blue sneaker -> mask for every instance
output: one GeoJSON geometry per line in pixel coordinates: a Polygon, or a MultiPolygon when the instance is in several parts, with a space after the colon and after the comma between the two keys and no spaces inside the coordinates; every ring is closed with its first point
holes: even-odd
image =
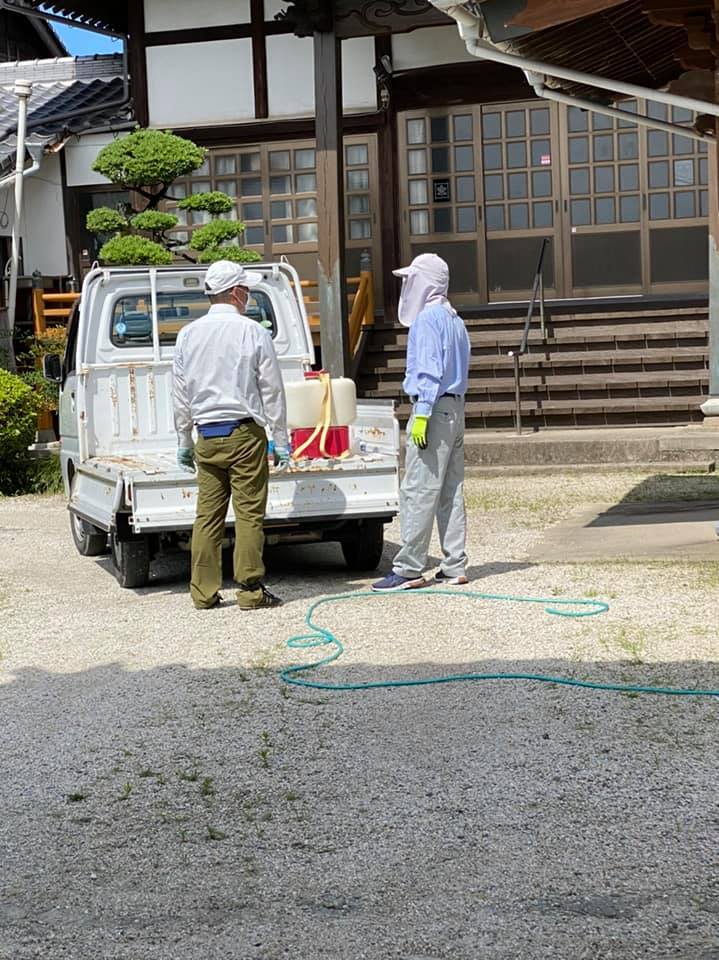
{"type": "Polygon", "coordinates": [[[398,575],[393,572],[382,579],[372,584],[371,589],[376,592],[398,592],[403,590],[421,588],[427,586],[427,582],[423,577],[415,578],[406,578],[398,575]]]}

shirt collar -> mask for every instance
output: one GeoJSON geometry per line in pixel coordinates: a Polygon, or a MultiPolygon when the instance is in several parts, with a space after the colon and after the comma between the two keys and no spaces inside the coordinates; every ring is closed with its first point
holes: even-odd
{"type": "Polygon", "coordinates": [[[216,304],[211,304],[208,311],[208,315],[226,314],[237,317],[243,316],[231,304],[219,303],[216,304]]]}

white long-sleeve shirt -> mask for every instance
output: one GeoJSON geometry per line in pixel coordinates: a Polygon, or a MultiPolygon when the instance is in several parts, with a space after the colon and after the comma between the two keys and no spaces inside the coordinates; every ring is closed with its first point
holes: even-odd
{"type": "Polygon", "coordinates": [[[249,418],[267,427],[277,447],[288,447],[285,393],[271,334],[254,320],[240,314],[230,304],[213,304],[206,315],[188,324],[179,332],[175,348],[173,368],[174,379],[173,396],[175,426],[180,447],[192,447],[192,425],[249,418]]]}

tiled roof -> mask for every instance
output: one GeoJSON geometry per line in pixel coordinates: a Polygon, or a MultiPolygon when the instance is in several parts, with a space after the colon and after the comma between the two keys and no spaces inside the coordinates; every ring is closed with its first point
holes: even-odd
{"type": "Polygon", "coordinates": [[[128,119],[128,108],[119,106],[123,94],[122,57],[114,55],[78,58],[61,58],[0,64],[0,172],[14,163],[17,122],[17,98],[14,92],[15,81],[22,79],[32,82],[32,90],[28,105],[28,132],[26,142],[28,151],[32,154],[40,153],[48,146],[63,139],[68,135],[101,124],[128,119]]]}

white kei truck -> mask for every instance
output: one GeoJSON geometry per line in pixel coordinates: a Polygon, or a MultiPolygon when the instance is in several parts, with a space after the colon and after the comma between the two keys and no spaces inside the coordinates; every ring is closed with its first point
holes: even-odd
{"type": "MultiPolygon", "coordinates": [[[[85,557],[111,553],[118,583],[134,589],[149,584],[151,561],[164,552],[188,548],[196,508],[197,486],[195,475],[177,467],[172,395],[173,348],[180,327],[207,312],[209,304],[203,291],[205,267],[180,265],[167,267],[94,267],[85,278],[78,306],[70,320],[65,355],[44,357],[45,378],[59,384],[60,461],[69,506],[71,534],[78,551],[85,557]]],[[[342,459],[299,460],[287,470],[271,469],[265,528],[267,544],[339,541],[348,567],[356,571],[373,571],[381,559],[385,525],[398,513],[399,429],[392,401],[358,400],[356,417],[350,428],[350,455],[342,459]]],[[[284,382],[301,380],[316,360],[299,277],[289,262],[252,265],[264,278],[253,293],[246,313],[271,331],[284,382]]],[[[225,538],[232,541],[234,516],[230,504],[225,538]]]]}

